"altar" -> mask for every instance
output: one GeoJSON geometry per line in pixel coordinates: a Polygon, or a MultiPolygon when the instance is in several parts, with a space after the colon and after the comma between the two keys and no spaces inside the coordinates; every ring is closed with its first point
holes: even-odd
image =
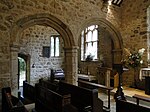
{"type": "Polygon", "coordinates": [[[145,79],[145,94],[146,94],[150,95],[150,68],[141,68],[139,78],[140,80],[145,79]]]}
{"type": "Polygon", "coordinates": [[[80,80],[84,80],[92,82],[95,82],[97,80],[96,76],[83,74],[78,74],[78,79],[80,80]]]}
{"type": "Polygon", "coordinates": [[[141,80],[146,78],[144,77],[150,77],[150,68],[141,68],[140,71],[139,79],[141,80]]]}

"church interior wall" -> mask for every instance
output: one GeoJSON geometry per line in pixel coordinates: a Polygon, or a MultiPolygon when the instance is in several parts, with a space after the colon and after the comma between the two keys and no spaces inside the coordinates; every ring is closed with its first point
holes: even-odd
{"type": "MultiPolygon", "coordinates": [[[[39,14],[46,13],[50,14],[54,16],[60,20],[67,26],[68,26],[73,35],[76,45],[78,44],[79,32],[80,27],[88,20],[94,18],[102,18],[110,22],[121,34],[121,36],[123,40],[123,46],[130,49],[137,48],[135,49],[144,48],[142,47],[147,48],[147,25],[146,21],[147,17],[147,11],[146,13],[147,8],[150,4],[150,0],[136,0],[136,2],[132,0],[124,0],[122,5],[121,7],[113,6],[114,5],[109,6],[108,10],[103,10],[103,6],[104,8],[108,4],[104,5],[102,0],[70,0],[72,1],[64,0],[35,0],[37,1],[31,0],[12,0],[6,1],[2,0],[0,3],[0,35],[1,33],[0,40],[0,88],[11,85],[10,79],[12,78],[11,69],[11,60],[10,47],[13,40],[11,40],[11,32],[12,28],[16,22],[22,18],[26,17],[29,15],[39,14]]],[[[126,84],[131,84],[133,78],[132,75],[133,74],[132,70],[131,70],[123,74],[123,82],[126,86],[126,84]]],[[[144,56],[145,64],[146,62],[147,56],[146,52],[145,51],[144,56]]],[[[145,65],[142,66],[147,66],[146,63],[145,65]]]]}

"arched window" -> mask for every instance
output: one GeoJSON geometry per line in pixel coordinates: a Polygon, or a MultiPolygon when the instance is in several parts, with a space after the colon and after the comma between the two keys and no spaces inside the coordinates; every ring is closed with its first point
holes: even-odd
{"type": "Polygon", "coordinates": [[[81,36],[81,60],[86,60],[87,58],[91,58],[91,60],[97,60],[98,56],[97,57],[98,53],[98,25],[92,25],[86,28],[86,29],[82,31],[81,36]]]}
{"type": "Polygon", "coordinates": [[[50,50],[51,54],[50,52],[51,56],[51,57],[55,57],[60,55],[60,44],[59,46],[60,42],[59,39],[59,35],[52,35],[50,39],[51,43],[50,41],[51,46],[50,44],[50,50]]]}

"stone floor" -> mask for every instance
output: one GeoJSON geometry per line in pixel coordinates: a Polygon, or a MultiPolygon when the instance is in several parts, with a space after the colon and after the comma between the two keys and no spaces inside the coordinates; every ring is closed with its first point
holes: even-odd
{"type": "MultiPolygon", "coordinates": [[[[146,96],[150,98],[150,95],[146,95],[144,91],[132,88],[127,87],[123,87],[123,91],[127,100],[134,102],[135,102],[135,99],[131,97],[134,95],[135,94],[146,96]]],[[[116,105],[115,101],[113,97],[113,94],[116,92],[117,88],[113,89],[111,92],[112,94],[110,98],[111,98],[110,100],[111,102],[110,101],[111,108],[111,112],[116,112],[116,105]]],[[[107,96],[105,93],[100,92],[99,94],[99,98],[103,100],[105,106],[107,106],[108,103],[107,96]]],[[[31,112],[32,108],[34,108],[34,104],[30,105],[26,105],[27,109],[28,107],[29,112],[31,112]]],[[[150,104],[150,103],[146,102],[139,102],[143,104],[141,105],[144,105],[149,106],[150,104]]],[[[1,112],[1,98],[2,100],[1,95],[1,91],[0,94],[0,112],[1,112]]]]}
{"type": "MultiPolygon", "coordinates": [[[[104,105],[104,106],[108,107],[108,99],[107,101],[108,97],[105,93],[99,93],[99,98],[103,101],[104,105]]],[[[110,100],[111,112],[117,112],[115,111],[116,109],[116,105],[115,101],[113,97],[113,95],[111,95],[110,100]]]]}
{"type": "MultiPolygon", "coordinates": [[[[136,102],[136,99],[131,97],[135,95],[133,94],[136,94],[148,97],[150,98],[150,95],[147,95],[146,96],[145,91],[137,89],[127,87],[123,87],[123,92],[126,98],[126,100],[134,103],[136,102]]],[[[114,97],[114,94],[117,90],[117,88],[114,88],[111,92],[110,102],[111,100],[110,104],[111,108],[111,112],[116,112],[116,105],[113,95],[114,97]]],[[[99,93],[99,98],[103,100],[104,101],[104,105],[107,106],[108,102],[107,97],[107,95],[103,93],[99,93]]],[[[140,105],[147,106],[149,107],[150,106],[150,102],[140,101],[140,105]]]]}

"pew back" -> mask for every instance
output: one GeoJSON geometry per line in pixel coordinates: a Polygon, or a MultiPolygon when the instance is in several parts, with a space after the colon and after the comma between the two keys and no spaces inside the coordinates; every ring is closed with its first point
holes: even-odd
{"type": "Polygon", "coordinates": [[[43,80],[38,81],[40,82],[39,84],[44,87],[50,89],[52,91],[57,93],[61,95],[71,94],[71,104],[77,108],[79,112],[84,112],[84,111],[88,106],[91,111],[92,112],[103,112],[103,101],[98,98],[98,90],[96,89],[89,89],[77,86],[70,84],[67,83],[63,81],[55,82],[56,81],[52,82],[43,80]]]}
{"type": "Polygon", "coordinates": [[[11,96],[11,91],[10,87],[5,87],[7,88],[2,88],[2,112],[27,112],[27,111],[22,102],[16,97],[12,95],[11,96]]]}
{"type": "Polygon", "coordinates": [[[36,92],[36,97],[35,106],[35,110],[38,112],[62,112],[63,110],[63,106],[67,104],[68,102],[69,104],[69,102],[68,98],[69,100],[71,96],[69,95],[63,96],[51,90],[41,86],[40,84],[36,84],[35,86],[36,92]]]}
{"type": "Polygon", "coordinates": [[[33,103],[35,100],[35,87],[31,85],[26,81],[23,81],[23,97],[28,99],[32,101],[33,103]]]}
{"type": "Polygon", "coordinates": [[[51,82],[50,80],[46,80],[40,79],[39,82],[40,85],[44,87],[54,91],[58,91],[59,87],[58,82],[55,81],[51,82]]]}
{"type": "Polygon", "coordinates": [[[137,105],[133,103],[122,100],[116,100],[116,112],[150,112],[150,108],[145,107],[138,105],[137,105]]]}
{"type": "Polygon", "coordinates": [[[67,82],[60,81],[59,84],[59,91],[64,94],[66,93],[70,93],[71,95],[71,104],[72,104],[76,107],[78,108],[79,112],[83,112],[86,107],[91,106],[92,110],[90,111],[95,112],[103,112],[103,101],[101,101],[98,97],[98,90],[96,89],[92,89],[92,90],[85,88],[81,87],[66,83],[67,82]]]}

